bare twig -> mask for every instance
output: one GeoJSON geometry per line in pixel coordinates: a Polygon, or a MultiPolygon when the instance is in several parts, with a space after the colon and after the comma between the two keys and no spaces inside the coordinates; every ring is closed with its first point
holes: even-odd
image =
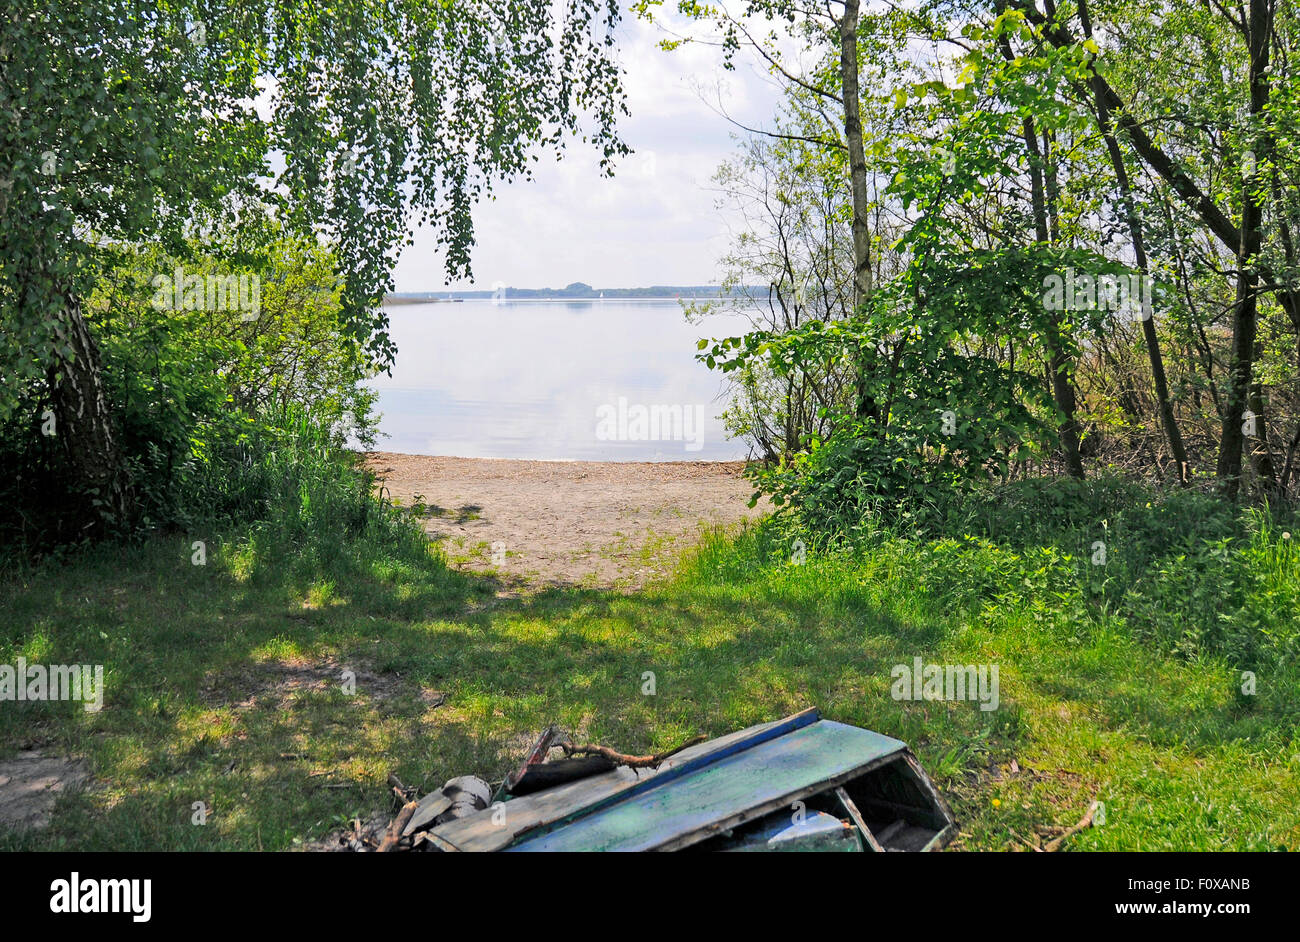
{"type": "Polygon", "coordinates": [[[1035,852],[1043,852],[1043,847],[1039,844],[1036,835],[1032,841],[1011,828],[1009,831],[1013,839],[1030,851],[1035,852]]]}
{"type": "Polygon", "coordinates": [[[1078,823],[1066,829],[1062,834],[1051,841],[1043,848],[1047,852],[1054,852],[1059,850],[1065,840],[1077,833],[1091,826],[1095,815],[1101,803],[1093,800],[1085,814],[1078,823]]]}

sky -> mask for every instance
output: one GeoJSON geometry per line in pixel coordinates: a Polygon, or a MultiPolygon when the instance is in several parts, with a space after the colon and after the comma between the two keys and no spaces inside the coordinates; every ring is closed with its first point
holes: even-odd
{"type": "Polygon", "coordinates": [[[394,270],[396,292],[490,289],[500,284],[521,288],[560,287],[579,281],[597,288],[717,284],[722,274],[718,261],[730,245],[728,221],[709,183],[719,165],[736,152],[738,128],[717,112],[719,93],[727,115],[749,126],[769,125],[778,105],[779,92],[767,76],[745,61],[724,73],[716,47],[688,44],[668,53],[657,46],[665,35],[658,27],[625,15],[616,34],[630,113],[620,124],[620,133],[635,152],[621,162],[613,179],[601,176],[596,150],[571,141],[561,162],[542,158],[533,179],[495,187],[495,200],[481,204],[474,213],[477,242],[473,255],[474,281],[457,280],[448,287],[433,235],[420,228],[394,270]]]}

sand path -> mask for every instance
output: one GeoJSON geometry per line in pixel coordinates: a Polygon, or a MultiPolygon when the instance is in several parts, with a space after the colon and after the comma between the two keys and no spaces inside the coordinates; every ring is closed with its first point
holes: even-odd
{"type": "Polygon", "coordinates": [[[742,462],[556,462],[439,457],[373,452],[366,460],[390,495],[405,507],[425,504],[421,520],[427,532],[440,542],[452,564],[499,575],[509,586],[577,585],[634,590],[668,570],[681,551],[698,540],[702,526],[729,525],[764,514],[764,503],[753,509],[746,506],[753,489],[741,475],[742,462]]]}

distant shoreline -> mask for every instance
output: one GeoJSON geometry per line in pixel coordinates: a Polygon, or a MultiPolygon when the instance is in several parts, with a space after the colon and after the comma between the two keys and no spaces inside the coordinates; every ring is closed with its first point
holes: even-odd
{"type": "Polygon", "coordinates": [[[583,283],[574,283],[561,288],[519,288],[507,287],[491,290],[479,290],[408,292],[394,292],[385,297],[385,305],[437,303],[489,300],[522,301],[617,301],[727,300],[754,297],[767,290],[747,286],[725,289],[715,285],[653,285],[641,288],[594,288],[583,283]]]}
{"type": "Polygon", "coordinates": [[[636,301],[656,302],[690,300],[729,300],[731,296],[717,295],[663,296],[623,296],[601,297],[569,296],[519,297],[509,296],[497,299],[489,292],[486,296],[462,297],[432,297],[401,295],[387,295],[382,303],[387,306],[441,303],[462,303],[466,301],[500,300],[512,302],[549,302],[560,301],[569,302],[578,301],[596,303],[603,301],[617,301],[621,302],[636,301]]]}

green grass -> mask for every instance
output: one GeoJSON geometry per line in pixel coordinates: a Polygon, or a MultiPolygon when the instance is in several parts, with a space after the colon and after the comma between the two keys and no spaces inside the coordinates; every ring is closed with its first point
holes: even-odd
{"type": "MultiPolygon", "coordinates": [[[[27,748],[89,757],[96,784],[61,800],[53,825],[42,832],[0,834],[0,849],[284,849],[323,836],[355,815],[388,810],[387,773],[428,789],[466,771],[499,778],[546,723],[559,722],[585,738],[636,753],[669,748],[698,733],[717,735],[814,705],[827,717],[875,729],[908,741],[948,796],[961,825],[959,849],[1022,847],[1037,825],[1072,825],[1095,799],[1106,803],[1106,823],[1071,838],[1073,849],[1300,849],[1300,676],[1278,604],[1289,604],[1300,581],[1300,560],[1281,535],[1260,524],[1231,538],[1216,583],[1230,619],[1193,638],[1160,619],[1158,570],[1176,568],[1177,546],[1142,558],[1116,544],[1112,585],[1042,533],[1018,540],[963,521],[963,535],[879,535],[855,552],[810,552],[803,566],[788,561],[788,537],[768,525],[730,536],[710,534],[674,578],[632,595],[572,588],[501,600],[491,578],[453,572],[405,530],[371,526],[346,539],[282,546],[271,533],[211,536],[206,567],[191,565],[190,533],[127,548],[103,546],[0,581],[0,662],[104,663],[108,691],[99,714],[68,704],[0,704],[0,759],[27,748]],[[1001,706],[988,713],[969,702],[895,701],[889,669],[919,656],[929,663],[999,665],[1001,706]],[[1250,649],[1259,692],[1240,695],[1241,634],[1252,617],[1273,640],[1250,649]],[[196,800],[213,809],[205,827],[190,823],[196,800]],[[355,697],[341,689],[344,669],[357,672],[355,697]],[[645,672],[654,672],[656,693],[642,694],[645,672]]],[[[1206,592],[1206,576],[1193,566],[1175,584],[1206,592]]]]}

